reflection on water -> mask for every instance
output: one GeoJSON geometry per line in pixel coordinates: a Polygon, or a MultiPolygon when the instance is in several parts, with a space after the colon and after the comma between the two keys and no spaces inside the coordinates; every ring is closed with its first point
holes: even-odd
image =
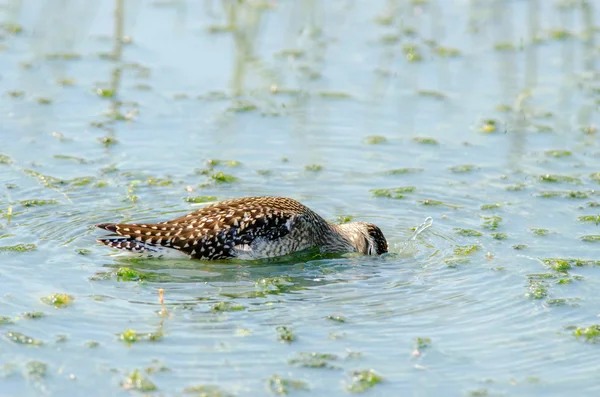
{"type": "Polygon", "coordinates": [[[366,386],[375,395],[446,393],[460,395],[597,393],[594,324],[598,323],[597,273],[599,152],[598,7],[594,1],[449,2],[444,0],[355,2],[174,1],[70,0],[47,2],[8,0],[0,5],[0,167],[1,389],[8,395],[71,395],[75,389],[90,393],[129,394],[132,388],[144,393],[179,395],[188,387],[246,396],[262,396],[269,385],[286,385],[291,396],[301,381],[316,395],[345,395],[348,388],[366,386]],[[325,256],[312,252],[254,263],[132,259],[116,256],[95,241],[94,223],[113,221],[160,221],[191,211],[198,205],[232,197],[271,194],[298,198],[330,221],[371,221],[382,228],[393,252],[378,258],[353,255],[325,256]],[[69,306],[58,309],[41,299],[63,292],[75,298],[69,306]],[[361,383],[353,371],[373,369],[384,381],[361,383]],[[157,301],[163,289],[164,307],[157,301]],[[421,224],[430,216],[434,225],[421,224]]]}

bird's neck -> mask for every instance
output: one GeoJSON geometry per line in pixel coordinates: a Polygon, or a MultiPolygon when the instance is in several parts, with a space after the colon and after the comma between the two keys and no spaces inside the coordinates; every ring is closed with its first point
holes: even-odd
{"type": "Polygon", "coordinates": [[[325,234],[322,244],[323,248],[328,252],[336,253],[360,251],[359,243],[361,240],[361,236],[356,224],[351,223],[335,225],[333,224],[328,224],[328,229],[325,234]]]}

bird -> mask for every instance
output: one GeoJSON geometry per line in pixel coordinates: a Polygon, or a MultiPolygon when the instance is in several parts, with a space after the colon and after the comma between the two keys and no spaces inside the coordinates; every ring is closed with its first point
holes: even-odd
{"type": "Polygon", "coordinates": [[[237,198],[215,203],[169,221],[142,224],[102,223],[94,226],[113,233],[96,240],[106,246],[148,257],[185,257],[193,259],[209,260],[236,259],[251,260],[277,257],[318,247],[322,253],[340,253],[355,252],[367,255],[380,255],[388,252],[388,243],[379,227],[368,222],[354,222],[339,224],[331,224],[306,206],[291,198],[271,196],[237,198]]]}

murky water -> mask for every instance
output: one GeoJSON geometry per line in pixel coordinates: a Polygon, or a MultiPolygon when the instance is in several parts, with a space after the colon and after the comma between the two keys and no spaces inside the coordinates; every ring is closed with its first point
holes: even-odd
{"type": "Polygon", "coordinates": [[[45,2],[6,0],[0,4],[0,212],[0,395],[156,395],[261,396],[268,393],[336,396],[364,390],[369,395],[594,395],[600,391],[598,358],[600,250],[599,45],[600,11],[596,1],[292,1],[75,1],[45,2]],[[300,255],[261,263],[137,260],[117,257],[94,241],[101,233],[90,226],[101,221],[163,220],[196,208],[198,202],[269,193],[297,198],[333,222],[353,219],[374,222],[382,228],[395,252],[382,257],[300,255]],[[431,216],[434,222],[406,252],[399,253],[415,227],[431,216]],[[164,308],[159,302],[159,288],[164,290],[164,308]]]}

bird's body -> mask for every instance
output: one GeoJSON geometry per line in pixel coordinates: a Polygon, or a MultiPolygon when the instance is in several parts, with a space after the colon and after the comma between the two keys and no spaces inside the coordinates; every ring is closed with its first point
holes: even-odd
{"type": "Polygon", "coordinates": [[[339,225],[328,224],[324,219],[304,205],[290,198],[265,196],[233,199],[210,205],[173,220],[152,224],[125,224],[103,223],[95,226],[116,234],[97,240],[105,245],[120,249],[152,256],[164,256],[171,251],[175,250],[192,258],[209,260],[235,258],[244,259],[256,259],[280,256],[319,246],[323,252],[361,252],[367,254],[379,254],[387,252],[387,241],[378,227],[369,223],[358,222],[339,225]]]}

